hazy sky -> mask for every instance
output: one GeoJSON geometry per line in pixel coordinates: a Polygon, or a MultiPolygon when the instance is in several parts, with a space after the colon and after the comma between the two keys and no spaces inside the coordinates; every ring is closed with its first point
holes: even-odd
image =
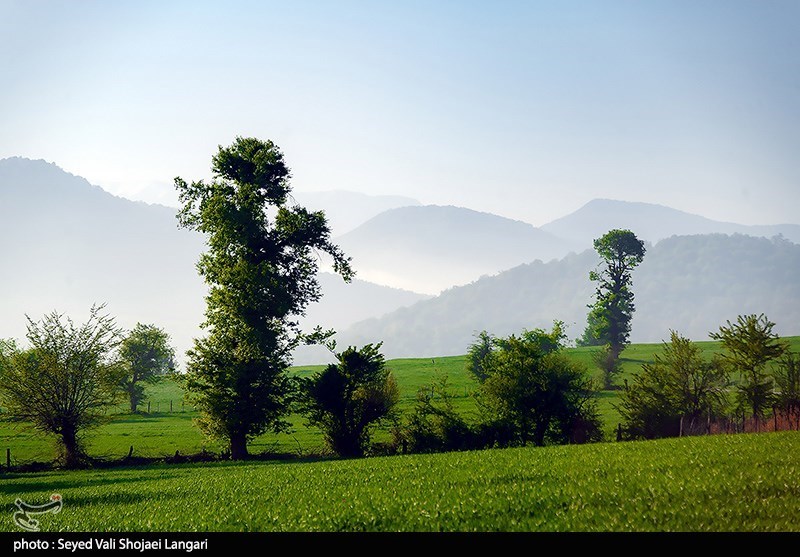
{"type": "Polygon", "coordinates": [[[800,0],[515,2],[423,1],[217,2],[0,0],[0,156],[43,158],[114,193],[136,199],[171,202],[173,177],[206,178],[212,153],[239,134],[273,139],[284,151],[297,190],[347,189],[366,193],[411,195],[424,203],[460,205],[541,224],[572,211],[596,196],[659,203],[713,218],[750,224],[800,222],[800,0]]]}

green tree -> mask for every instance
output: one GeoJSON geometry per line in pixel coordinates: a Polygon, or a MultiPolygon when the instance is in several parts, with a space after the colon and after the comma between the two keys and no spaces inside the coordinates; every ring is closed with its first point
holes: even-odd
{"type": "Polygon", "coordinates": [[[699,346],[672,330],[670,343],[664,343],[663,355],[655,354],[653,363],[644,363],[640,373],[635,376],[631,385],[627,385],[621,394],[618,409],[623,419],[626,431],[633,438],[654,438],[678,435],[681,417],[690,421],[723,414],[727,403],[726,390],[728,383],[728,373],[717,356],[710,361],[704,361],[699,346]]]}
{"type": "Polygon", "coordinates": [[[598,359],[602,364],[604,375],[604,388],[608,389],[613,388],[613,377],[620,369],[618,362],[621,353],[629,342],[632,315],[635,309],[631,272],[643,260],[645,253],[644,242],[638,239],[634,233],[629,230],[614,229],[594,241],[594,248],[603,260],[604,268],[590,272],[590,280],[597,283],[595,299],[587,318],[587,327],[577,345],[603,345],[606,354],[598,359]]]}
{"type": "Polygon", "coordinates": [[[800,414],[800,354],[787,351],[781,359],[778,367],[774,373],[774,377],[777,388],[776,399],[777,405],[783,409],[789,416],[793,413],[800,414]]]}
{"type": "Polygon", "coordinates": [[[57,436],[63,465],[70,468],[81,466],[87,460],[81,437],[85,431],[98,425],[104,420],[105,410],[117,400],[121,375],[124,371],[118,360],[116,351],[121,335],[112,318],[101,314],[102,306],[92,306],[88,322],[76,326],[72,320],[54,312],[35,322],[28,317],[27,336],[30,348],[20,349],[15,343],[6,341],[0,345],[0,398],[11,419],[31,423],[40,431],[57,436]]]}
{"type": "Polygon", "coordinates": [[[585,367],[569,358],[563,352],[563,324],[557,321],[550,334],[538,328],[519,335],[497,340],[497,348],[487,360],[485,365],[488,375],[479,390],[479,401],[489,422],[499,427],[512,430],[515,443],[524,445],[531,441],[538,446],[544,445],[547,440],[558,443],[599,439],[600,425],[593,389],[585,367]]]}
{"type": "Polygon", "coordinates": [[[495,340],[493,336],[486,331],[482,331],[476,335],[476,341],[468,346],[467,353],[467,361],[466,365],[467,369],[477,381],[482,383],[486,379],[487,375],[484,365],[494,349],[495,340]]]}
{"type": "Polygon", "coordinates": [[[774,402],[773,381],[767,370],[768,363],[781,357],[788,349],[788,344],[772,331],[775,325],[763,314],[738,315],[736,324],[726,320],[726,326],[720,326],[719,331],[708,333],[712,339],[720,341],[727,352],[723,357],[732,369],[740,373],[741,380],[737,386],[737,397],[741,408],[747,408],[755,418],[763,418],[774,402]]]}
{"type": "Polygon", "coordinates": [[[340,456],[349,457],[362,457],[369,444],[371,427],[379,421],[392,417],[399,398],[399,390],[393,376],[385,367],[384,356],[379,352],[380,344],[374,346],[370,343],[359,350],[352,346],[336,355],[338,363],[328,365],[324,370],[302,381],[304,394],[303,413],[307,414],[309,425],[320,427],[330,448],[340,456]]]}
{"type": "Polygon", "coordinates": [[[228,440],[232,459],[247,458],[247,440],[268,430],[280,431],[288,425],[283,418],[291,402],[293,384],[287,375],[292,350],[302,343],[318,342],[332,334],[317,328],[311,336],[301,333],[298,322],[309,304],[319,300],[321,293],[317,279],[319,252],[330,254],[335,271],[349,282],[353,274],[348,259],[330,239],[330,231],[323,212],[310,212],[301,207],[287,205],[290,172],[278,147],[271,141],[237,137],[230,147],[220,148],[212,160],[213,181],[188,183],[180,178],[174,180],[183,206],[178,216],[181,226],[207,234],[208,249],[200,258],[198,270],[209,286],[204,326],[209,333],[196,341],[188,353],[186,387],[202,414],[199,423],[204,432],[228,440]]]}
{"type": "Polygon", "coordinates": [[[137,324],[122,340],[119,353],[121,361],[125,364],[126,376],[121,380],[121,385],[129,400],[131,413],[136,413],[138,406],[144,399],[144,384],[157,382],[161,377],[175,369],[175,350],[170,344],[170,337],[166,332],[154,325],[137,324]]]}

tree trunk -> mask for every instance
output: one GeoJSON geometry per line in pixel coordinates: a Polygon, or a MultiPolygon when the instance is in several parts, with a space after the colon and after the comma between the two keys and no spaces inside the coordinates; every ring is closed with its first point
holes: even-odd
{"type": "Polygon", "coordinates": [[[234,460],[242,460],[247,459],[249,455],[247,447],[247,439],[245,434],[241,432],[232,432],[230,436],[230,446],[231,458],[234,460]]]}
{"type": "Polygon", "coordinates": [[[64,464],[66,468],[76,468],[80,466],[82,462],[82,452],[80,449],[76,429],[73,424],[63,424],[61,431],[61,437],[64,453],[64,464]]]}
{"type": "Polygon", "coordinates": [[[535,445],[540,447],[544,445],[545,437],[547,429],[548,423],[545,421],[541,421],[536,424],[534,432],[534,441],[535,445]]]}
{"type": "Polygon", "coordinates": [[[361,442],[360,435],[350,431],[340,432],[332,441],[332,449],[340,456],[346,458],[353,458],[362,457],[364,453],[361,442]]]}
{"type": "Polygon", "coordinates": [[[136,391],[136,383],[130,383],[126,385],[126,390],[130,400],[130,409],[131,413],[136,413],[137,409],[140,399],[136,391]]]}

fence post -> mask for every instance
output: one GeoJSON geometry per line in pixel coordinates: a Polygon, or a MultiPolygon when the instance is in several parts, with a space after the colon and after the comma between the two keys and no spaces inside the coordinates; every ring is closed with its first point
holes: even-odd
{"type": "Polygon", "coordinates": [[[173,402],[174,401],[170,400],[170,413],[174,412],[173,411],[173,402]]]}
{"type": "Polygon", "coordinates": [[[6,464],[8,469],[10,470],[11,466],[11,452],[10,448],[7,448],[6,451],[6,464]]]}
{"type": "Polygon", "coordinates": [[[777,411],[777,410],[776,406],[773,406],[773,419],[774,427],[773,431],[778,431],[777,411]]]}

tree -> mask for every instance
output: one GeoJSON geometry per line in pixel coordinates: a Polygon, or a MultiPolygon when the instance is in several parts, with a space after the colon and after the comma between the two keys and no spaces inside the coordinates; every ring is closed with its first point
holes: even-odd
{"type": "Polygon", "coordinates": [[[739,406],[750,410],[755,418],[763,418],[774,402],[773,382],[765,367],[770,361],[780,358],[788,349],[788,344],[772,331],[775,325],[763,314],[738,315],[736,324],[726,320],[726,326],[720,326],[719,331],[709,333],[710,338],[720,341],[727,352],[723,357],[732,369],[740,373],[741,381],[737,386],[739,406]]]}
{"type": "Polygon", "coordinates": [[[467,369],[477,381],[482,383],[486,379],[487,375],[484,365],[486,361],[494,349],[495,338],[485,330],[477,334],[477,338],[475,342],[469,345],[467,353],[467,369]]]}
{"type": "Polygon", "coordinates": [[[563,324],[557,321],[550,333],[537,329],[526,331],[519,337],[513,335],[504,339],[498,339],[497,348],[487,360],[485,365],[488,375],[479,391],[479,401],[489,421],[498,427],[512,430],[516,443],[524,445],[531,441],[539,447],[548,440],[559,443],[574,441],[597,440],[600,436],[600,426],[593,389],[586,368],[563,355],[563,324]]]}
{"type": "Polygon", "coordinates": [[[302,381],[304,394],[303,411],[308,417],[309,425],[318,427],[322,430],[329,447],[339,455],[346,457],[358,457],[363,455],[369,444],[371,426],[381,420],[391,417],[399,399],[399,391],[393,376],[385,367],[384,357],[379,351],[380,345],[368,344],[359,350],[352,346],[335,356],[339,363],[327,365],[326,369],[302,381]]]}
{"type": "Polygon", "coordinates": [[[317,279],[318,251],[330,254],[335,272],[349,282],[353,274],[348,258],[330,240],[330,231],[323,212],[310,212],[300,206],[287,206],[290,172],[278,147],[271,141],[237,137],[230,147],[220,148],[212,160],[213,181],[188,183],[178,177],[174,180],[183,206],[178,216],[181,226],[207,234],[208,250],[200,258],[197,269],[209,286],[204,325],[208,331],[207,337],[195,340],[194,347],[188,352],[186,388],[203,414],[199,424],[205,432],[228,441],[232,459],[247,458],[247,440],[268,430],[280,431],[287,426],[283,418],[291,402],[292,384],[286,372],[291,362],[291,351],[301,343],[319,342],[333,333],[318,328],[308,336],[299,330],[298,318],[304,315],[308,304],[319,300],[321,293],[317,279]]]}
{"type": "Polygon", "coordinates": [[[590,280],[597,283],[595,300],[587,319],[588,324],[582,338],[578,340],[578,345],[605,345],[606,356],[599,359],[602,363],[604,374],[604,388],[609,389],[613,387],[613,377],[619,370],[618,362],[620,354],[629,341],[632,315],[635,309],[631,272],[643,260],[645,253],[644,241],[639,240],[631,230],[614,229],[594,241],[594,248],[603,260],[605,268],[590,272],[590,280]]]}
{"type": "Polygon", "coordinates": [[[136,413],[138,405],[144,400],[144,383],[153,383],[167,373],[175,369],[175,353],[167,333],[154,325],[145,325],[138,322],[134,329],[123,338],[120,348],[120,359],[125,365],[126,374],[121,383],[122,388],[129,399],[131,413],[136,413]]]}
{"type": "Polygon", "coordinates": [[[76,326],[72,320],[54,312],[35,323],[28,316],[27,337],[31,347],[22,350],[14,342],[4,342],[0,348],[0,394],[2,402],[12,419],[32,423],[34,427],[46,433],[58,436],[63,465],[70,468],[77,467],[85,462],[86,456],[81,439],[83,432],[102,423],[105,409],[117,400],[119,382],[123,371],[116,354],[121,332],[110,316],[100,314],[103,306],[92,306],[88,322],[76,326]]]}
{"type": "Polygon", "coordinates": [[[774,377],[777,388],[776,399],[777,405],[785,411],[788,417],[793,414],[800,415],[800,354],[787,351],[781,359],[778,367],[774,373],[774,377]]]}
{"type": "Polygon", "coordinates": [[[664,343],[663,355],[655,354],[653,363],[643,363],[641,372],[634,377],[632,385],[626,385],[620,396],[619,410],[625,424],[625,428],[631,437],[650,439],[678,435],[681,417],[690,421],[723,414],[727,402],[725,394],[728,383],[728,374],[718,357],[705,362],[698,346],[675,331],[671,331],[670,343],[664,343]]]}

